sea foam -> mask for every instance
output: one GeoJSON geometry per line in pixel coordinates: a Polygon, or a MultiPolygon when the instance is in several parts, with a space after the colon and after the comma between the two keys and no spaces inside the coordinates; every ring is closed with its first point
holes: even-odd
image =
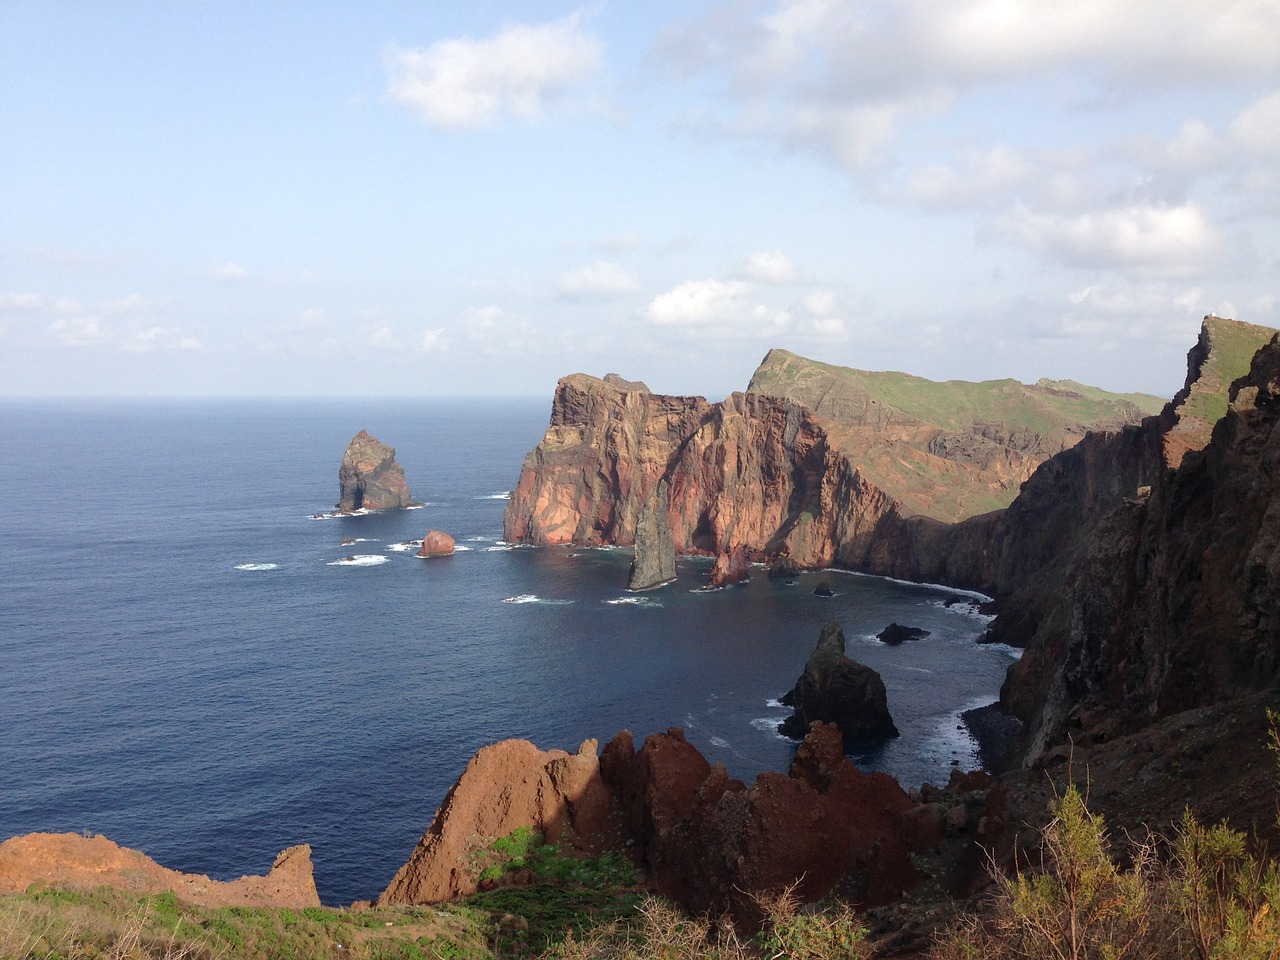
{"type": "Polygon", "coordinates": [[[326,563],[331,566],[337,565],[342,566],[374,566],[388,562],[389,558],[383,555],[357,555],[326,563]]]}

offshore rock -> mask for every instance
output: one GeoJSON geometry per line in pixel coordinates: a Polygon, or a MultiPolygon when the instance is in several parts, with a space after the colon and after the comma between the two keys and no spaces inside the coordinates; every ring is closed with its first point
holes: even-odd
{"type": "Polygon", "coordinates": [[[671,582],[676,579],[676,552],[668,521],[669,501],[667,481],[661,480],[655,487],[642,508],[638,519],[635,539],[634,558],[630,569],[628,588],[633,591],[648,590],[671,582]]]}
{"type": "Polygon", "coordinates": [[[246,876],[231,882],[215,881],[204,875],[188,874],[166,868],[137,850],[121,847],[102,835],[33,833],[0,842],[0,894],[19,893],[33,884],[91,889],[104,885],[142,896],[170,892],[187,902],[210,907],[241,906],[303,908],[321,906],[314,882],[310,848],[306,843],[281,851],[266,876],[246,876]]]}
{"type": "Polygon", "coordinates": [[[896,646],[908,641],[922,639],[930,635],[930,631],[922,628],[906,626],[893,622],[876,636],[879,640],[887,645],[896,646]]]}
{"type": "Polygon", "coordinates": [[[708,585],[708,589],[714,589],[749,580],[751,562],[746,550],[741,544],[722,552],[716,559],[711,572],[708,585]]]}
{"type": "Polygon", "coordinates": [[[525,740],[509,740],[481,748],[448,794],[406,864],[400,868],[378,900],[379,904],[431,904],[475,893],[480,888],[475,859],[484,846],[520,827],[533,827],[548,840],[569,848],[597,854],[614,847],[609,817],[610,798],[601,780],[596,740],[584,741],[575,755],[559,750],[543,751],[525,740]]]}
{"type": "Polygon", "coordinates": [[[423,558],[431,558],[449,556],[454,554],[456,547],[454,537],[444,532],[432,529],[424,536],[421,548],[416,555],[423,558]]]}
{"type": "Polygon", "coordinates": [[[395,450],[362,430],[349,443],[339,469],[340,497],[337,508],[343,511],[392,509],[411,506],[412,500],[402,467],[395,460],[395,450]]]}
{"type": "Polygon", "coordinates": [[[794,688],[782,698],[782,702],[794,708],[794,714],[779,724],[779,732],[796,740],[804,737],[813,721],[832,723],[838,728],[846,742],[877,738],[895,737],[899,735],[887,707],[887,693],[882,679],[876,671],[845,656],[845,638],[838,621],[832,620],[823,627],[818,642],[794,688]]]}

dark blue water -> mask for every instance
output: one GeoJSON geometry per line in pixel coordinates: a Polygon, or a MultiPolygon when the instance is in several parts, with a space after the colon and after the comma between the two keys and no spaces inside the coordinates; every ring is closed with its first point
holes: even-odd
{"type": "Polygon", "coordinates": [[[629,551],[509,548],[500,543],[504,498],[547,421],[547,401],[271,401],[259,402],[6,402],[0,405],[0,535],[0,838],[36,830],[101,832],[174,868],[225,878],[265,871],[280,848],[303,841],[313,844],[317,884],[326,904],[376,896],[410,852],[449,787],[478,746],[509,736],[567,749],[628,727],[639,737],[678,724],[706,754],[743,778],[788,764],[793,746],[773,729],[787,712],[770,702],[793,685],[827,618],[842,620],[852,655],[882,672],[901,737],[862,761],[912,784],[944,781],[954,760],[974,766],[973,746],[957,728],[957,712],[993,699],[1011,652],[973,644],[983,621],[942,603],[948,591],[843,574],[805,574],[795,586],[767,580],[759,570],[747,587],[693,593],[710,568],[706,561],[682,561],[680,584],[637,598],[625,593],[629,551]],[[348,440],[362,427],[395,446],[421,510],[313,521],[337,501],[337,467],[348,440]],[[465,548],[451,558],[425,561],[390,548],[433,527],[446,530],[465,548]],[[870,638],[892,620],[929,628],[930,639],[889,649],[870,638]],[[820,579],[831,580],[836,598],[812,596],[820,579]]]}

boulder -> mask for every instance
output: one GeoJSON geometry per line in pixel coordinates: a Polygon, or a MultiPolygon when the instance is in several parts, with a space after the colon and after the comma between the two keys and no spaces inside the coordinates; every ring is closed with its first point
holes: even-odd
{"type": "Polygon", "coordinates": [[[794,688],[784,696],[783,702],[793,707],[795,713],[779,725],[779,732],[796,740],[805,737],[813,720],[833,723],[840,731],[846,742],[899,736],[887,706],[887,693],[882,679],[876,671],[845,656],[845,638],[839,622],[832,620],[823,627],[818,642],[794,688]]]}
{"type": "Polygon", "coordinates": [[[402,467],[395,460],[395,450],[362,430],[349,443],[339,469],[340,499],[336,508],[342,511],[393,509],[407,507],[413,503],[402,467]]]}
{"type": "Polygon", "coordinates": [[[879,640],[887,645],[896,646],[906,641],[922,639],[930,635],[930,631],[922,628],[906,626],[893,622],[876,636],[879,640]]]}
{"type": "Polygon", "coordinates": [[[447,533],[432,529],[427,532],[423,539],[422,545],[417,554],[418,557],[427,558],[450,556],[455,552],[455,539],[447,533]]]}
{"type": "Polygon", "coordinates": [[[628,588],[633,591],[642,591],[661,586],[676,579],[676,553],[668,518],[668,483],[662,479],[655,487],[642,508],[638,519],[635,540],[634,557],[630,570],[628,588]]]}
{"type": "Polygon", "coordinates": [[[9,839],[0,844],[0,895],[22,892],[34,883],[91,890],[104,885],[139,895],[147,895],[170,892],[191,903],[211,907],[240,906],[301,908],[321,906],[314,882],[310,846],[303,844],[287,848],[277,856],[270,871],[265,876],[247,876],[224,883],[199,874],[189,874],[165,868],[139,851],[120,846],[102,835],[34,833],[9,839]]]}
{"type": "Polygon", "coordinates": [[[713,589],[749,580],[750,570],[750,559],[744,546],[740,544],[722,552],[717,557],[709,579],[708,588],[713,589]]]}

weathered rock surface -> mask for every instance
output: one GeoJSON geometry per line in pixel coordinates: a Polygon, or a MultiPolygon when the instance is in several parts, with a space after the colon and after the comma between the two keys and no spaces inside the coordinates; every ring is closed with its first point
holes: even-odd
{"type": "Polygon", "coordinates": [[[845,637],[838,622],[833,620],[823,626],[818,642],[794,688],[783,697],[781,702],[793,708],[794,714],[779,725],[779,732],[795,739],[803,738],[814,721],[834,724],[847,742],[899,736],[888,709],[886,688],[878,672],[845,656],[845,637]]]}
{"type": "Polygon", "coordinates": [[[526,740],[508,740],[480,749],[446,797],[409,859],[378,899],[379,904],[436,903],[478,891],[478,871],[471,862],[480,847],[521,827],[537,828],[547,840],[595,854],[614,847],[609,818],[610,797],[601,780],[596,740],[585,740],[575,755],[559,750],[542,751],[526,740]]]}
{"type": "MultiPolygon", "coordinates": [[[[631,545],[635,540],[641,509],[662,479],[669,484],[668,521],[676,551],[718,557],[740,547],[750,563],[785,556],[800,569],[834,565],[897,576],[922,565],[938,566],[936,543],[951,519],[1008,502],[1017,487],[1045,457],[1077,439],[1094,423],[1134,422],[1142,411],[1133,401],[1084,387],[941,384],[886,373],[880,393],[901,396],[928,384],[932,405],[892,408],[864,389],[860,405],[833,401],[846,375],[881,377],[822,365],[774,350],[753,379],[753,391],[788,389],[805,401],[758,392],[736,393],[717,405],[698,397],[661,396],[614,376],[602,380],[576,373],[558,383],[546,437],[528,456],[504,517],[504,538],[511,542],[631,545]],[[1016,423],[982,418],[1013,397],[1032,398],[1017,409],[1016,423]],[[992,448],[981,456],[941,436],[966,431],[992,448]],[[952,400],[968,411],[964,423],[952,421],[952,400]],[[926,421],[930,410],[947,422],[941,426],[926,421]],[[935,475],[938,483],[922,488],[919,477],[935,475]],[[816,403],[825,413],[815,413],[805,403],[816,403]]],[[[955,558],[958,585],[979,589],[982,575],[980,535],[975,534],[955,558]]]]}
{"type": "Polygon", "coordinates": [[[937,846],[947,836],[974,835],[978,814],[961,814],[959,823],[948,828],[945,808],[956,805],[955,791],[933,791],[928,801],[913,801],[888,774],[865,774],[843,755],[842,736],[835,726],[815,723],[798,749],[789,773],[763,773],[750,786],[730,777],[722,765],[711,766],[677,727],[648,737],[637,751],[631,734],[623,731],[607,744],[597,762],[592,740],[575,757],[558,751],[543,752],[523,741],[509,741],[482,749],[449,794],[418,847],[378,903],[431,903],[475,890],[466,865],[475,846],[520,826],[533,826],[580,850],[627,850],[655,889],[697,912],[730,913],[748,926],[760,920],[752,894],[775,892],[795,882],[802,900],[817,900],[836,888],[867,905],[888,903],[919,882],[911,857],[937,846]]]}
{"type": "Polygon", "coordinates": [[[641,510],[637,523],[633,562],[630,569],[628,588],[633,591],[644,591],[669,583],[677,578],[676,551],[668,520],[669,506],[668,484],[661,479],[653,489],[641,510]]]}
{"type": "Polygon", "coordinates": [[[23,892],[33,884],[91,889],[105,885],[141,895],[171,892],[189,902],[209,907],[242,906],[306,908],[320,904],[313,877],[310,846],[303,844],[283,850],[266,876],[248,876],[229,882],[215,881],[204,875],[188,874],[166,868],[137,850],[122,847],[101,835],[87,837],[76,834],[35,833],[12,838],[0,843],[0,894],[23,892]]]}
{"type": "Polygon", "coordinates": [[[929,631],[921,627],[905,627],[899,623],[892,623],[876,634],[876,639],[893,647],[910,640],[922,640],[929,635],[929,631]]]}
{"type": "Polygon", "coordinates": [[[709,578],[708,589],[714,589],[746,581],[750,575],[751,562],[745,547],[740,544],[722,552],[717,556],[709,578]]]}
{"type": "Polygon", "coordinates": [[[433,529],[428,531],[417,554],[418,557],[427,558],[450,556],[454,554],[456,547],[454,538],[447,533],[433,529]]]}
{"type": "Polygon", "coordinates": [[[395,460],[395,450],[362,430],[349,443],[339,469],[340,497],[337,508],[344,511],[402,508],[412,504],[411,496],[402,467],[395,460]]]}
{"type": "Polygon", "coordinates": [[[919,881],[910,858],[923,839],[914,829],[909,815],[914,805],[895,780],[882,773],[865,774],[843,755],[840,733],[832,726],[816,724],[796,754],[789,774],[762,773],[751,786],[730,778],[722,765],[710,766],[678,729],[650,736],[637,752],[628,733],[619,735],[606,746],[601,763],[604,780],[615,792],[634,854],[658,890],[697,912],[728,910],[747,925],[759,920],[752,893],[774,892],[794,882],[802,900],[817,900],[837,884],[866,904],[889,902],[919,881]]]}
{"type": "Polygon", "coordinates": [[[1027,653],[1011,670],[1001,695],[1005,707],[1026,722],[1025,760],[1034,763],[1070,733],[1078,744],[1099,741],[1139,728],[1156,718],[1236,697],[1274,685],[1280,677],[1280,599],[1276,545],[1280,540],[1279,436],[1275,398],[1280,370],[1280,347],[1273,342],[1258,352],[1248,376],[1236,384],[1228,410],[1207,438],[1190,429],[1178,430],[1188,403],[1211,392],[1199,381],[1216,360],[1218,382],[1231,364],[1214,357],[1215,340],[1258,336],[1258,328],[1234,329],[1230,322],[1207,317],[1201,339],[1189,356],[1188,384],[1160,417],[1115,435],[1094,437],[1042,466],[1007,513],[1008,537],[999,547],[1003,564],[1021,555],[1027,576],[1003,601],[996,638],[1020,630],[1027,638],[1027,653]]]}

